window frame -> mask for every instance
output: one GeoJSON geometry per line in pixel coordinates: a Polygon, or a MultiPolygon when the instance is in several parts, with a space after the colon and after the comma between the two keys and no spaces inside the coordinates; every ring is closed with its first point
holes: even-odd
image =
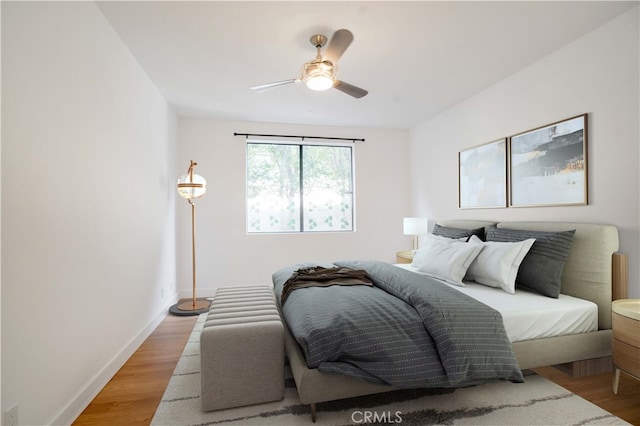
{"type": "Polygon", "coordinates": [[[300,234],[343,233],[351,233],[356,232],[356,181],[355,158],[355,143],[349,143],[307,141],[303,140],[298,142],[278,140],[264,140],[251,138],[247,138],[245,144],[245,231],[247,235],[273,235],[292,234],[296,235],[300,234]],[[249,207],[248,202],[249,170],[248,156],[249,146],[258,144],[268,145],[276,145],[297,146],[300,169],[298,174],[299,184],[299,194],[298,194],[300,206],[298,230],[270,231],[249,231],[249,207]],[[351,173],[351,229],[341,230],[305,230],[304,195],[303,178],[304,180],[303,151],[305,146],[336,147],[350,149],[351,157],[350,167],[351,173]]]}

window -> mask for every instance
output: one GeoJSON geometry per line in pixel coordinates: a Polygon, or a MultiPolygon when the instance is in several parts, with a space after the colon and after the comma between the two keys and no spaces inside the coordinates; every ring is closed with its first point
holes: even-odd
{"type": "Polygon", "coordinates": [[[342,231],[353,231],[353,155],[351,146],[262,143],[249,141],[247,145],[247,233],[321,232],[342,231]]]}

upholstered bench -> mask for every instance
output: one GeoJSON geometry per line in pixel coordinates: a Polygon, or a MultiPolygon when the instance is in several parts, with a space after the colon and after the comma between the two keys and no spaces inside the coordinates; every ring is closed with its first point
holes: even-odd
{"type": "Polygon", "coordinates": [[[269,285],[222,288],[216,290],[200,339],[201,361],[201,398],[203,411],[209,411],[280,400],[284,395],[284,330],[276,304],[273,288],[269,285]]]}

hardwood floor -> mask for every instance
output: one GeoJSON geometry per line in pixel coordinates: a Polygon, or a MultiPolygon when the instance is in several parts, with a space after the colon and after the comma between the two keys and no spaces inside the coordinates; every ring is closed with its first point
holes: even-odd
{"type": "Polygon", "coordinates": [[[168,315],[75,421],[72,425],[148,425],[151,421],[198,316],[184,317],[168,315]]]}
{"type": "Polygon", "coordinates": [[[613,372],[578,378],[574,378],[552,367],[541,367],[533,370],[538,374],[574,393],[596,405],[614,414],[624,420],[634,425],[640,425],[640,380],[633,379],[625,374],[621,374],[620,382],[617,395],[612,392],[613,372]]]}
{"type": "MultiPolygon", "coordinates": [[[[197,317],[178,317],[170,315],[164,320],[76,420],[73,425],[148,425],[153,417],[197,317]]],[[[612,389],[612,372],[581,378],[573,378],[551,367],[544,367],[534,370],[539,374],[634,425],[640,426],[640,382],[625,375],[621,375],[618,395],[614,395],[612,389]]]]}

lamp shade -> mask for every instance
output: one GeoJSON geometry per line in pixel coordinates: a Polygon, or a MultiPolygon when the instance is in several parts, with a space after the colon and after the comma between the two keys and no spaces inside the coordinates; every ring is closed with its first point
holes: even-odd
{"type": "Polygon", "coordinates": [[[403,219],[403,231],[404,235],[422,235],[428,233],[428,223],[427,218],[410,217],[403,219]]]}
{"type": "Polygon", "coordinates": [[[177,183],[177,190],[179,195],[184,198],[189,200],[201,197],[206,193],[206,180],[201,176],[193,173],[193,168],[198,164],[192,161],[187,173],[179,177],[177,183]]]}
{"type": "Polygon", "coordinates": [[[327,61],[312,61],[304,65],[303,78],[308,88],[312,90],[321,91],[331,88],[335,82],[334,65],[327,61]]]}

